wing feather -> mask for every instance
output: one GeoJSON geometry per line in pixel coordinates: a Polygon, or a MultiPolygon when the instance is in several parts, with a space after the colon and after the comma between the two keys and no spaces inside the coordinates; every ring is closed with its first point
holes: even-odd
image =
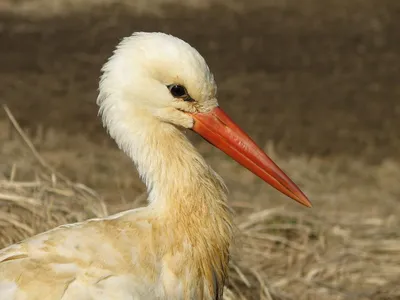
{"type": "MultiPolygon", "coordinates": [[[[94,219],[81,223],[61,226],[0,250],[0,300],[85,300],[136,299],[135,295],[143,294],[145,287],[141,287],[143,278],[133,275],[132,263],[138,261],[137,254],[142,253],[139,247],[133,252],[132,247],[138,239],[138,235],[141,229],[144,235],[149,236],[148,230],[152,228],[143,221],[135,222],[136,210],[128,213],[120,214],[101,219],[94,219]]],[[[138,272],[143,272],[143,268],[138,267],[138,272]]]]}

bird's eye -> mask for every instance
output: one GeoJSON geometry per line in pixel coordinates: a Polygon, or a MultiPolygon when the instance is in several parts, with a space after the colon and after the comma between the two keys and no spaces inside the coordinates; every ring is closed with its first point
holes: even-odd
{"type": "Polygon", "coordinates": [[[174,84],[167,86],[170,91],[171,95],[177,98],[182,98],[186,101],[192,101],[192,100],[188,94],[185,87],[181,85],[174,84]]]}
{"type": "Polygon", "coordinates": [[[187,93],[185,87],[181,85],[176,85],[175,84],[168,86],[168,87],[171,93],[174,97],[183,97],[187,95],[187,93]]]}

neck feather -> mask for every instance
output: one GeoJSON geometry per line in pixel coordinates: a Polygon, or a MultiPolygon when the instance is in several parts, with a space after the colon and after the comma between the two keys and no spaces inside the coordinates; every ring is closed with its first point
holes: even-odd
{"type": "Polygon", "coordinates": [[[120,120],[111,122],[105,117],[105,121],[109,128],[110,134],[116,141],[120,148],[130,156],[136,165],[139,173],[148,188],[150,206],[154,212],[160,212],[165,226],[169,229],[169,240],[174,242],[171,247],[180,247],[188,243],[196,247],[189,262],[193,266],[182,266],[182,268],[190,267],[192,271],[198,273],[198,278],[203,278],[206,288],[222,294],[223,284],[227,273],[229,257],[229,249],[232,239],[232,216],[227,204],[226,189],[222,180],[211,168],[193,146],[182,132],[172,125],[160,122],[150,118],[139,117],[139,115],[120,120]]]}
{"type": "Polygon", "coordinates": [[[150,205],[157,209],[172,211],[178,214],[182,213],[181,209],[185,210],[185,214],[192,212],[197,215],[210,216],[211,211],[213,215],[221,209],[226,210],[226,188],[220,176],[209,166],[183,133],[173,125],[157,121],[152,118],[141,117],[139,112],[138,115],[120,119],[111,123],[109,119],[105,118],[110,134],[116,141],[119,146],[134,162],[142,179],[147,186],[150,205]]]}
{"type": "Polygon", "coordinates": [[[172,125],[161,123],[157,124],[148,124],[146,133],[139,135],[132,139],[132,144],[127,151],[137,167],[139,174],[144,181],[148,189],[150,203],[160,208],[165,209],[173,205],[175,210],[176,202],[199,200],[208,201],[220,201],[225,202],[226,198],[226,189],[222,180],[211,168],[188,140],[184,134],[172,125]]]}

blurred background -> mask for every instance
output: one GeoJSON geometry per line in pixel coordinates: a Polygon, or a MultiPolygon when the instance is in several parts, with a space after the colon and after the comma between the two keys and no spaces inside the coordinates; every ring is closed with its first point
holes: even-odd
{"type": "Polygon", "coordinates": [[[118,150],[101,125],[95,104],[100,69],[120,39],[136,31],[161,31],[178,36],[197,48],[207,61],[217,80],[220,104],[278,163],[299,185],[313,202],[314,208],[306,209],[283,197],[224,155],[194,135],[190,137],[215,170],[223,176],[230,190],[230,200],[236,214],[238,239],[233,251],[231,277],[225,298],[235,299],[400,299],[400,205],[400,11],[400,2],[395,0],[247,0],[133,0],[0,0],[0,102],[9,109],[0,113],[0,247],[63,223],[82,220],[95,215],[103,215],[145,204],[145,190],[128,158],[118,150]]]}

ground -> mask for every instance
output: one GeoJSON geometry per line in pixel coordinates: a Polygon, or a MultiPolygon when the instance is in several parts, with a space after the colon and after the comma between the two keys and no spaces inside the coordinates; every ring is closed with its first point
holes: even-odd
{"type": "MultiPolygon", "coordinates": [[[[262,264],[262,280],[253,284],[258,288],[230,287],[238,293],[242,288],[249,299],[322,299],[400,299],[400,292],[395,283],[400,277],[397,233],[399,228],[400,166],[400,87],[398,80],[400,73],[400,3],[393,0],[352,0],[250,1],[245,4],[238,1],[209,1],[201,7],[194,1],[184,5],[176,1],[126,7],[123,2],[79,7],[79,0],[68,6],[42,6],[48,2],[36,0],[37,6],[26,1],[6,1],[0,7],[0,100],[6,104],[46,161],[73,181],[90,186],[103,198],[112,212],[130,205],[144,190],[133,168],[125,168],[129,161],[115,146],[102,128],[95,103],[100,68],[121,38],[135,31],[164,31],[185,39],[203,54],[215,75],[219,88],[219,101],[222,107],[293,177],[310,197],[314,207],[309,211],[284,198],[196,136],[190,136],[216,170],[224,177],[231,191],[231,202],[238,214],[239,229],[246,232],[246,225],[252,218],[265,223],[272,214],[274,220],[289,216],[303,221],[312,232],[298,255],[286,250],[295,261],[274,263],[270,260],[262,264]],[[284,277],[307,278],[306,282],[291,284],[284,277]],[[260,282],[264,282],[272,292],[269,298],[260,282]],[[265,215],[256,214],[260,209],[265,215]]],[[[20,180],[29,180],[35,160],[22,150],[22,143],[3,112],[0,116],[1,142],[0,174],[7,181],[16,169],[20,180]]],[[[272,251],[248,243],[252,245],[252,254],[272,251]]],[[[246,257],[241,263],[256,266],[261,262],[246,257]]],[[[2,241],[18,241],[19,234],[2,241]]],[[[246,241],[237,247],[246,253],[246,241]]]]}

